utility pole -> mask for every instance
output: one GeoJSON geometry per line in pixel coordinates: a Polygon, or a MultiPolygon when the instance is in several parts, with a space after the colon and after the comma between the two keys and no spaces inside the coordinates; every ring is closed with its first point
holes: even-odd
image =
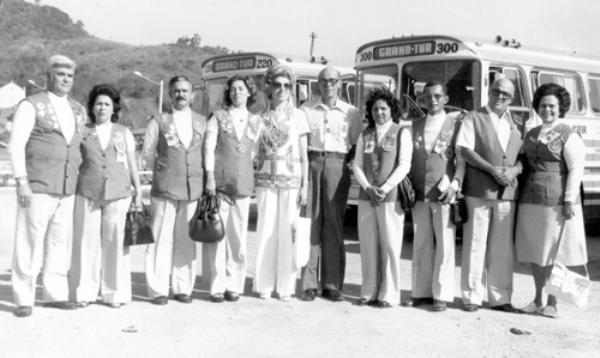
{"type": "Polygon", "coordinates": [[[317,35],[315,32],[311,32],[309,35],[310,39],[311,37],[310,54],[310,58],[312,62],[314,58],[313,56],[314,44],[316,37],[317,39],[317,35]]]}

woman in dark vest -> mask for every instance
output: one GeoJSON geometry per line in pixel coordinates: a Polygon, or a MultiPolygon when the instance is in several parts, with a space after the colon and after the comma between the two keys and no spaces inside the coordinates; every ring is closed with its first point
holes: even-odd
{"type": "Polygon", "coordinates": [[[581,202],[579,191],[584,169],[585,149],[583,141],[565,120],[565,114],[569,109],[571,101],[567,89],[555,84],[544,84],[535,91],[532,105],[542,121],[542,125],[534,128],[527,133],[524,144],[524,151],[526,159],[523,176],[523,185],[520,192],[516,230],[516,252],[519,261],[531,263],[535,287],[535,299],[523,310],[553,318],[557,316],[557,298],[549,294],[544,307],[542,291],[550,275],[553,264],[559,262],[584,274],[586,273],[587,253],[581,202]]]}
{"type": "Polygon", "coordinates": [[[397,186],[409,172],[412,155],[412,137],[408,129],[402,129],[397,123],[400,113],[398,101],[389,90],[382,90],[373,91],[366,102],[366,117],[369,124],[358,139],[353,169],[355,177],[361,186],[358,207],[358,230],[361,254],[361,269],[363,279],[359,304],[366,304],[383,308],[392,307],[400,302],[400,261],[404,220],[404,213],[397,198],[397,186]]]}
{"type": "Polygon", "coordinates": [[[125,218],[132,201],[132,186],[134,187],[135,205],[140,208],[142,197],[141,188],[135,158],[135,144],[133,136],[129,129],[117,123],[120,109],[120,94],[110,85],[102,84],[94,87],[89,94],[88,107],[90,122],[86,127],[80,147],[83,160],[79,170],[75,208],[73,263],[72,271],[78,284],[77,291],[77,302],[80,307],[85,307],[90,303],[96,301],[99,291],[103,303],[115,308],[131,301],[131,285],[129,251],[123,242],[124,238],[125,218]]]}
{"type": "Polygon", "coordinates": [[[248,76],[237,75],[228,79],[224,95],[225,109],[216,111],[211,117],[207,125],[207,133],[205,141],[205,149],[206,191],[210,193],[221,192],[234,200],[230,203],[222,199],[220,209],[221,217],[225,224],[226,234],[224,240],[211,244],[203,244],[208,252],[208,260],[210,268],[210,288],[211,298],[213,302],[237,301],[244,289],[247,265],[247,253],[246,248],[250,199],[254,189],[253,166],[253,150],[259,134],[260,118],[247,110],[253,103],[248,76]]]}

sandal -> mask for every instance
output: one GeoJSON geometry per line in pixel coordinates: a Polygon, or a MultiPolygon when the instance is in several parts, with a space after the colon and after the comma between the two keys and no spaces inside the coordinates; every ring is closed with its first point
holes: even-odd
{"type": "Polygon", "coordinates": [[[558,316],[558,311],[556,307],[552,306],[545,306],[541,311],[541,313],[540,314],[545,317],[552,318],[557,318],[558,316]]]}

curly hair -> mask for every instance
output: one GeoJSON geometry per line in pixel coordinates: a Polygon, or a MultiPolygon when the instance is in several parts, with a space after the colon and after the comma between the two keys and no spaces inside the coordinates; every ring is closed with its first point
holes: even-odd
{"type": "Polygon", "coordinates": [[[88,114],[91,122],[94,123],[97,121],[93,112],[94,105],[97,99],[100,95],[104,95],[109,97],[112,101],[113,107],[113,113],[111,117],[111,122],[116,123],[119,118],[119,113],[121,108],[120,103],[120,95],[118,91],[112,86],[108,84],[101,84],[93,87],[89,94],[87,104],[88,114]]]}
{"type": "Polygon", "coordinates": [[[243,82],[249,94],[249,96],[246,103],[246,107],[250,107],[255,102],[254,95],[254,83],[252,78],[248,76],[244,75],[234,75],[227,80],[223,96],[224,102],[227,107],[232,106],[232,102],[230,96],[231,87],[235,81],[239,81],[243,82]]]}
{"type": "Polygon", "coordinates": [[[401,114],[399,101],[394,96],[392,92],[384,88],[379,88],[374,90],[370,93],[369,97],[366,102],[366,111],[365,116],[368,122],[368,127],[375,128],[375,121],[372,115],[372,109],[377,100],[381,100],[385,101],[390,108],[391,112],[391,116],[394,122],[398,124],[398,119],[401,114]]]}
{"type": "Polygon", "coordinates": [[[571,104],[571,100],[569,92],[563,87],[557,84],[553,83],[548,83],[540,86],[535,92],[533,98],[532,105],[535,111],[539,114],[539,105],[543,97],[548,96],[555,96],[559,103],[559,118],[564,118],[569,109],[571,104]]]}

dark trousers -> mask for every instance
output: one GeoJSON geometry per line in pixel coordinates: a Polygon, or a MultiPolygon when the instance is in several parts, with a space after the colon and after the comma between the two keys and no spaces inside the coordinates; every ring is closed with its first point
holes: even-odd
{"type": "Polygon", "coordinates": [[[341,290],[343,285],[345,270],[345,251],[343,237],[343,221],[350,182],[350,172],[345,159],[324,157],[309,155],[310,161],[310,174],[307,213],[312,219],[311,236],[311,246],[308,264],[302,270],[302,286],[303,290],[319,288],[318,275],[320,265],[320,276],[321,288],[326,289],[341,290]]]}

